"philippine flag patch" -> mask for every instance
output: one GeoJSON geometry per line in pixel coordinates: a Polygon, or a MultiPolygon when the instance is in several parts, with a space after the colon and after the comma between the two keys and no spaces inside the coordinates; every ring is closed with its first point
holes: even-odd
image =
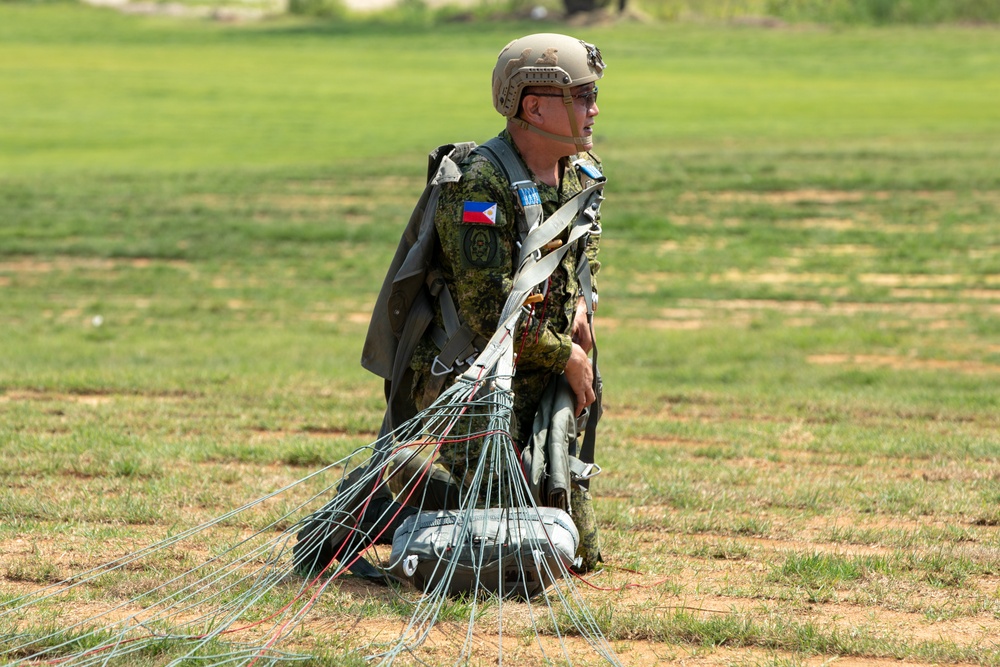
{"type": "Polygon", "coordinates": [[[469,224],[481,224],[492,225],[496,223],[497,209],[497,204],[493,202],[484,202],[464,201],[462,222],[469,224]]]}

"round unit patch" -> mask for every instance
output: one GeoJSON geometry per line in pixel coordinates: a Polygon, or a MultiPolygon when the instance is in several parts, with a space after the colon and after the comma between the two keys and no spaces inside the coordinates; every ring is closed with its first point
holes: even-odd
{"type": "Polygon", "coordinates": [[[500,255],[499,248],[499,241],[496,231],[491,227],[480,225],[469,225],[463,226],[462,235],[462,244],[463,258],[469,267],[476,268],[493,268],[499,266],[500,255]]]}

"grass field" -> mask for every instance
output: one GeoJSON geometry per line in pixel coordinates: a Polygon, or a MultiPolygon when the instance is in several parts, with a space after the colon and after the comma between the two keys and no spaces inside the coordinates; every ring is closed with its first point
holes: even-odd
{"type": "MultiPolygon", "coordinates": [[[[1000,148],[1000,32],[990,28],[778,29],[682,24],[655,26],[622,23],[576,30],[601,47],[610,65],[602,87],[597,147],[609,174],[598,325],[607,407],[598,456],[606,471],[594,484],[609,569],[591,578],[592,605],[625,663],[742,666],[1000,664],[1000,148]]],[[[0,601],[77,572],[265,494],[372,440],[381,418],[381,384],[357,366],[369,311],[404,220],[420,191],[425,153],[442,142],[486,139],[501,128],[489,104],[488,73],[499,47],[518,34],[563,26],[509,23],[418,25],[393,20],[321,24],[281,20],[242,25],[132,17],[66,4],[0,4],[0,601]]],[[[395,628],[403,617],[375,592],[347,583],[327,600],[317,642],[350,648],[347,629],[360,614],[372,628],[395,628]]],[[[97,593],[124,596],[131,579],[97,593]]]]}

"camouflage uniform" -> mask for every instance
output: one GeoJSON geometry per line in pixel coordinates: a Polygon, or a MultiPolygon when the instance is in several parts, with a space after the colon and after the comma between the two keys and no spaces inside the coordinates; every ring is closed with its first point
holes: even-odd
{"type": "MultiPolygon", "coordinates": [[[[498,326],[499,315],[510,291],[521,238],[515,199],[506,176],[485,157],[473,154],[460,165],[462,180],[443,186],[435,219],[440,245],[436,250],[434,265],[440,268],[463,321],[478,335],[488,340],[498,326]],[[465,202],[495,203],[497,207],[494,224],[463,224],[465,202]]],[[[577,251],[571,248],[548,281],[543,302],[530,305],[531,315],[521,317],[515,337],[516,371],[513,381],[514,401],[512,436],[519,449],[531,438],[534,416],[548,380],[565,369],[572,348],[571,331],[581,290],[577,274],[577,251]]],[[[590,152],[563,159],[560,187],[537,184],[545,218],[593,182],[570,164],[579,158],[600,169],[600,160],[590,152]]],[[[438,347],[427,337],[417,347],[410,365],[414,372],[412,399],[418,409],[426,408],[436,397],[427,382],[438,347]]],[[[598,557],[597,535],[589,493],[575,492],[572,499],[574,519],[579,527],[591,568],[598,557]]],[[[470,463],[478,457],[481,441],[463,442],[460,451],[443,444],[438,459],[459,480],[463,479],[470,463]]],[[[588,236],[585,251],[589,260],[594,291],[600,265],[597,259],[599,236],[588,236]]],[[[517,150],[507,130],[500,136],[517,150]]],[[[440,327],[442,323],[439,306],[434,320],[440,327]]],[[[465,368],[456,368],[449,382],[465,368]]]]}

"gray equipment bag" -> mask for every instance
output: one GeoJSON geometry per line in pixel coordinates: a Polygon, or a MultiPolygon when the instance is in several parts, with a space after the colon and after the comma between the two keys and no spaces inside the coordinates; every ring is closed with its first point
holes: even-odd
{"type": "Polygon", "coordinates": [[[480,589],[499,596],[528,599],[540,594],[572,564],[579,544],[579,534],[570,516],[561,509],[543,508],[499,508],[418,513],[407,518],[394,534],[389,570],[393,575],[411,582],[422,591],[428,592],[443,584],[448,586],[447,595],[455,596],[480,589]]]}
{"type": "Polygon", "coordinates": [[[565,376],[560,374],[553,377],[542,396],[533,426],[533,437],[522,451],[522,466],[525,472],[529,489],[536,504],[563,509],[576,516],[570,502],[572,486],[584,486],[587,481],[601,472],[599,464],[582,462],[577,453],[578,434],[586,429],[590,410],[586,410],[578,418],[575,414],[576,398],[565,376]]]}

